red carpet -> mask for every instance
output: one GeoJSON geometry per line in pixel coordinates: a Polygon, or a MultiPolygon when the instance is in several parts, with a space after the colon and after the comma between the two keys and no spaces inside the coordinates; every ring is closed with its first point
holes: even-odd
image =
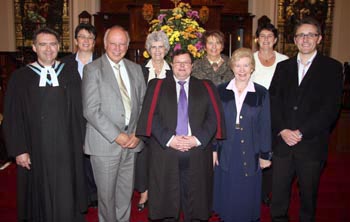
{"type": "MultiPolygon", "coordinates": [[[[350,222],[350,178],[349,174],[350,168],[350,153],[339,153],[335,154],[330,154],[326,167],[322,175],[321,180],[316,217],[316,222],[350,222]]],[[[0,222],[16,222],[16,200],[15,165],[13,164],[4,170],[0,171],[0,222]]],[[[296,182],[293,187],[292,200],[290,208],[290,218],[291,222],[295,222],[298,221],[299,200],[296,182]]],[[[147,222],[147,209],[142,212],[137,211],[136,206],[139,196],[135,193],[133,200],[131,215],[131,222],[147,222]]],[[[97,209],[90,208],[88,213],[86,216],[88,222],[98,222],[97,215],[97,209]]],[[[270,221],[269,208],[262,206],[262,212],[261,221],[266,222],[270,221]]],[[[212,217],[210,221],[218,221],[217,217],[212,217]]]]}

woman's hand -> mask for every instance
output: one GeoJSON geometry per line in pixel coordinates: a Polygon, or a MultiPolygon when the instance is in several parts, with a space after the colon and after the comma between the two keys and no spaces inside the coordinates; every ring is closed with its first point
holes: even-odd
{"type": "Polygon", "coordinates": [[[261,169],[262,169],[270,167],[272,162],[270,160],[266,160],[261,158],[259,158],[259,162],[261,169]]]}

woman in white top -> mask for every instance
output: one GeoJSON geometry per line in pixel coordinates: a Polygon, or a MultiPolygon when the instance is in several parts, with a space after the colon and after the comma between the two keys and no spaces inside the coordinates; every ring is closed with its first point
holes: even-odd
{"type": "Polygon", "coordinates": [[[266,23],[260,25],[257,29],[256,34],[257,42],[259,50],[254,53],[255,64],[256,62],[255,70],[251,77],[254,82],[259,84],[263,86],[268,89],[270,85],[277,63],[284,60],[289,58],[285,55],[277,52],[273,49],[277,45],[278,37],[278,32],[276,28],[270,23],[266,23]]]}
{"type": "MultiPolygon", "coordinates": [[[[252,81],[259,84],[263,86],[267,89],[269,89],[275,70],[277,63],[284,60],[289,58],[285,55],[277,52],[273,49],[277,45],[278,39],[278,32],[276,28],[272,25],[266,16],[266,22],[262,22],[257,28],[256,33],[257,42],[259,50],[254,53],[255,66],[255,70],[251,77],[252,81]]],[[[261,190],[262,203],[268,206],[270,205],[270,196],[272,189],[272,168],[268,168],[263,170],[262,175],[262,192],[261,190]]]]}

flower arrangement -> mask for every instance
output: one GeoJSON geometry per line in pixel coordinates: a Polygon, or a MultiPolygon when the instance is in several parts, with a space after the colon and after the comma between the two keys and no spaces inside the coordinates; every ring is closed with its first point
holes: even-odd
{"type": "MultiPolygon", "coordinates": [[[[151,27],[150,26],[149,32],[157,31],[161,30],[168,35],[170,45],[170,49],[168,55],[168,59],[172,56],[172,52],[180,49],[184,49],[189,51],[195,59],[201,58],[204,54],[204,48],[201,41],[202,34],[206,31],[201,27],[200,27],[197,21],[199,19],[198,12],[191,9],[190,4],[180,2],[179,4],[175,4],[175,8],[171,10],[165,10],[160,13],[157,19],[153,19],[150,23],[151,27]]],[[[146,50],[143,54],[145,58],[149,58],[149,55],[146,50]]]]}

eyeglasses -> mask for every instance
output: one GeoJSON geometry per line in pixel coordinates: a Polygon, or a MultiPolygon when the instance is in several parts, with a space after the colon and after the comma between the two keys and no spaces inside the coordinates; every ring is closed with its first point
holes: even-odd
{"type": "Polygon", "coordinates": [[[319,36],[319,34],[317,33],[307,33],[309,34],[302,33],[298,33],[300,34],[296,34],[295,37],[295,38],[299,39],[306,38],[310,39],[308,38],[314,38],[319,36]]]}
{"type": "Polygon", "coordinates": [[[90,40],[90,41],[95,39],[95,37],[90,36],[86,36],[81,35],[77,36],[77,37],[84,40],[90,40]]]}
{"type": "Polygon", "coordinates": [[[189,62],[174,62],[173,65],[177,66],[181,66],[181,65],[185,66],[189,66],[193,63],[189,62]]]}

